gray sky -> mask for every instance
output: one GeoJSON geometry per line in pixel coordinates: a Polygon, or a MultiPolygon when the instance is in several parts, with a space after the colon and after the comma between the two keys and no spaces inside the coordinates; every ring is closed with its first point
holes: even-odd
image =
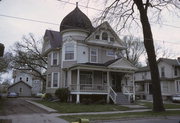
{"type": "MultiPolygon", "coordinates": [[[[28,33],[32,33],[39,39],[43,36],[46,29],[49,29],[59,31],[59,26],[61,21],[65,16],[66,15],[75,8],[75,5],[58,1],[56,0],[2,0],[0,3],[0,42],[4,44],[6,48],[6,51],[8,51],[10,46],[11,46],[17,41],[21,40],[22,36],[24,35],[28,35],[28,33]],[[48,24],[35,22],[12,18],[4,17],[5,16],[11,16],[29,19],[53,23],[55,24],[48,24]]],[[[175,57],[180,56],[178,53],[180,53],[180,18],[177,17],[173,15],[166,15],[166,12],[164,18],[163,16],[163,21],[164,23],[160,25],[152,23],[152,29],[154,38],[156,43],[157,43],[163,47],[167,47],[171,49],[176,55],[175,57]],[[169,26],[166,25],[171,25],[169,26]]],[[[79,7],[91,20],[96,17],[99,12],[99,11],[91,9],[84,8],[80,6],[79,7]]],[[[73,3],[79,2],[79,5],[86,5],[85,1],[83,0],[63,0],[73,3]]],[[[131,33],[135,36],[141,36],[142,38],[142,33],[141,29],[139,30],[131,30],[131,33]]],[[[102,5],[95,3],[96,4],[91,3],[90,2],[89,7],[97,8],[98,9],[102,9],[102,5]]],[[[121,35],[128,35],[128,33],[124,34],[121,35]]],[[[96,0],[90,0],[93,2],[96,0]]]]}

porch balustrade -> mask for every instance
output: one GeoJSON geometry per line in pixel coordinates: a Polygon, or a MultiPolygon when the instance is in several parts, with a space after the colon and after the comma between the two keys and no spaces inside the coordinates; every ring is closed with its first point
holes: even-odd
{"type": "Polygon", "coordinates": [[[124,93],[128,94],[133,93],[133,86],[123,86],[123,93],[124,93]]]}
{"type": "Polygon", "coordinates": [[[107,93],[108,92],[107,85],[97,84],[84,84],[76,85],[78,84],[74,84],[70,85],[70,90],[76,92],[103,92],[107,93]]]}

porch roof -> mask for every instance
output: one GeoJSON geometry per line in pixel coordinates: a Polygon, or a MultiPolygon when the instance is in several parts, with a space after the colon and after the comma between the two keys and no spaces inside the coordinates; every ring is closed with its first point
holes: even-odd
{"type": "Polygon", "coordinates": [[[111,60],[104,63],[92,63],[86,62],[88,63],[82,63],[76,64],[73,66],[68,69],[82,69],[95,70],[108,71],[123,72],[135,72],[135,71],[137,68],[124,58],[119,58],[117,59],[111,60]]]}

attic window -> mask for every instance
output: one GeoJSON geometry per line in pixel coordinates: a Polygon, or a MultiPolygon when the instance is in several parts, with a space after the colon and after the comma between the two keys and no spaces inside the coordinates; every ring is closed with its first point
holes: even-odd
{"type": "Polygon", "coordinates": [[[108,36],[107,32],[103,32],[102,35],[102,40],[108,40],[108,36]]]}
{"type": "Polygon", "coordinates": [[[110,37],[110,41],[113,42],[114,42],[114,38],[112,37],[110,37]]]}
{"type": "Polygon", "coordinates": [[[100,39],[100,37],[101,36],[97,35],[96,34],[95,39],[100,39]]]}

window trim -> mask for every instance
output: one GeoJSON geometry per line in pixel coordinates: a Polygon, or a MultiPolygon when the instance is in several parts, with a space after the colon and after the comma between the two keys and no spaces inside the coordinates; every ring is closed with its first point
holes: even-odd
{"type": "Polygon", "coordinates": [[[52,79],[51,77],[52,81],[51,84],[51,88],[59,88],[59,72],[52,72],[52,79]],[[53,86],[54,82],[54,74],[57,73],[57,87],[55,87],[53,86]]]}
{"type": "Polygon", "coordinates": [[[174,76],[178,76],[178,71],[177,67],[174,67],[174,76]]]}
{"type": "Polygon", "coordinates": [[[64,52],[64,61],[74,61],[75,59],[75,47],[74,43],[67,43],[66,45],[65,43],[64,52]],[[66,47],[71,47],[69,46],[73,46],[73,59],[66,59],[66,47]]]}
{"type": "Polygon", "coordinates": [[[49,74],[47,74],[47,88],[51,88],[52,86],[52,74],[51,73],[49,74]],[[50,87],[49,85],[49,81],[50,80],[50,87]],[[50,79],[49,79],[49,75],[50,75],[50,79]]]}
{"type": "Polygon", "coordinates": [[[165,77],[165,67],[163,67],[165,66],[161,67],[161,77],[165,77]]]}
{"type": "Polygon", "coordinates": [[[115,51],[113,50],[106,50],[106,56],[116,57],[115,56],[115,51]],[[111,51],[114,52],[114,55],[107,54],[111,51]]]}
{"type": "Polygon", "coordinates": [[[98,48],[90,48],[90,62],[93,63],[98,63],[98,48]],[[96,55],[93,56],[96,56],[96,61],[94,61],[96,62],[92,61],[92,57],[91,59],[92,55],[91,51],[94,50],[96,51],[96,55]]]}
{"type": "Polygon", "coordinates": [[[102,40],[105,41],[109,41],[109,37],[107,32],[103,31],[105,32],[102,32],[101,37],[102,40]],[[107,40],[104,40],[103,37],[103,33],[105,33],[107,34],[107,40]]]}
{"type": "Polygon", "coordinates": [[[59,59],[58,61],[59,57],[59,53],[57,51],[53,51],[55,52],[52,52],[50,56],[51,56],[51,66],[55,66],[59,65],[59,59]],[[52,63],[54,62],[54,53],[56,53],[57,57],[56,55],[57,63],[56,64],[52,63]]]}

